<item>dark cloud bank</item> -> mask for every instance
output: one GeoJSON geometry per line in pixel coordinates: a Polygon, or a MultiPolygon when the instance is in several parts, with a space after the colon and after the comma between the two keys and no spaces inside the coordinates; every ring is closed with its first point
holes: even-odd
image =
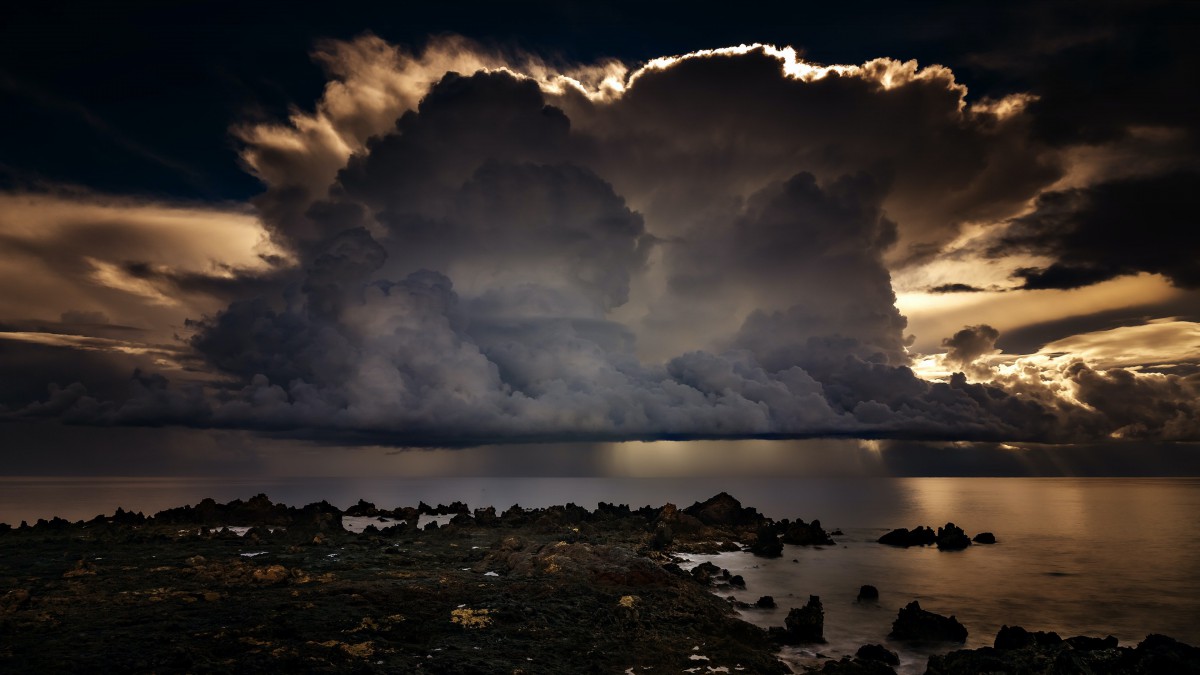
{"type": "MultiPolygon", "coordinates": [[[[1147,239],[1185,228],[1181,246],[1194,250],[1194,187],[1196,174],[1183,172],[1118,180],[1073,190],[1042,192],[1062,174],[1045,119],[1027,111],[967,106],[952,73],[886,62],[810,80],[781,77],[781,60],[760,50],[692,59],[641,74],[620,98],[596,103],[570,87],[557,94],[505,72],[447,75],[388,131],[351,158],[327,193],[314,198],[293,186],[275,183],[258,201],[272,237],[298,260],[295,268],[221,292],[235,298],[223,311],[193,321],[189,343],[211,377],[191,382],[139,369],[121,394],[64,376],[47,399],[24,406],[9,398],[10,416],[55,417],[73,423],[230,427],[350,442],[448,446],[502,441],[841,436],[959,440],[1070,442],[1121,438],[1200,439],[1200,380],[1190,377],[1098,371],[1077,362],[1053,386],[1017,377],[975,384],[959,373],[942,383],[919,379],[909,367],[905,318],[897,311],[887,266],[927,257],[963,223],[1001,216],[1036,198],[1036,210],[1011,222],[995,246],[1052,255],[1058,262],[1022,272],[1027,288],[1072,287],[1138,271],[1160,272],[1180,286],[1196,287],[1195,263],[1164,246],[1134,246],[1118,257],[1113,243],[1139,213],[1147,239]]],[[[996,330],[975,325],[946,340],[949,362],[966,372],[996,345],[996,330]]]]}

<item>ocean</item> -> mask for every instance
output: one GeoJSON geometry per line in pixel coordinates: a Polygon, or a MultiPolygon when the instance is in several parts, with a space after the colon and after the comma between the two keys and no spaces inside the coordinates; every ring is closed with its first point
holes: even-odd
{"type": "Polygon", "coordinates": [[[744,577],[748,588],[735,594],[751,604],[761,595],[774,596],[778,609],[743,611],[744,619],[763,626],[781,625],[788,609],[818,594],[824,606],[826,645],[784,651],[785,661],[807,663],[818,653],[831,658],[850,653],[866,642],[881,643],[902,654],[901,672],[920,673],[930,650],[912,650],[885,640],[898,608],[916,599],[928,610],[957,617],[969,630],[968,647],[990,645],[1002,623],[1070,635],[1114,635],[1124,644],[1135,644],[1151,632],[1164,634],[1200,646],[1200,478],[790,478],[786,479],[714,478],[363,478],[359,479],[83,478],[0,478],[0,522],[14,523],[58,516],[76,521],[118,508],[148,513],[210,497],[223,501],[265,493],[274,500],[297,506],[324,499],[344,509],[361,498],[385,507],[465,501],[472,507],[537,507],[570,502],[593,509],[599,501],[658,506],[670,501],[682,507],[724,491],[773,518],[819,519],[827,530],[841,529],[836,546],[820,548],[786,547],[782,559],[762,559],[743,553],[691,557],[694,563],[705,559],[744,577]],[[900,549],[874,543],[881,534],[896,527],[939,526],[952,521],[970,534],[993,531],[999,543],[953,553],[927,548],[900,549]],[[858,588],[867,583],[880,590],[879,603],[856,603],[858,588]]]}

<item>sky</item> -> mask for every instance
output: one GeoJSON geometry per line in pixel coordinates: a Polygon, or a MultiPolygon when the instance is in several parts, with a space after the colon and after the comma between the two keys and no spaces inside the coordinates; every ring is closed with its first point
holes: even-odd
{"type": "Polygon", "coordinates": [[[0,473],[332,472],[590,473],[720,473],[735,456],[751,471],[893,474],[1197,474],[1200,454],[1200,92],[1200,5],[1154,1],[1102,3],[753,4],[530,2],[411,7],[345,2],[336,7],[228,2],[32,3],[13,10],[0,34],[0,416],[7,451],[0,473]]]}

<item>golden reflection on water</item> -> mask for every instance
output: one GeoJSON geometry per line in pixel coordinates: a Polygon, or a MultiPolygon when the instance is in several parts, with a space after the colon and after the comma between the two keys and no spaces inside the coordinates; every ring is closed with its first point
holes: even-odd
{"type": "Polygon", "coordinates": [[[638,478],[702,476],[881,476],[887,473],[875,441],[821,439],[792,441],[748,439],[743,440],[697,441],[667,441],[608,443],[597,446],[598,464],[604,474],[609,476],[638,478]]]}

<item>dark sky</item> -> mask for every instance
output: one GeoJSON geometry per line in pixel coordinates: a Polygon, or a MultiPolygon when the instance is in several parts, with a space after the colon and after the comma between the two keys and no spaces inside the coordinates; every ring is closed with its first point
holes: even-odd
{"type": "MultiPolygon", "coordinates": [[[[436,6],[197,2],[59,3],[28,3],[5,11],[0,38],[0,278],[0,421],[33,453],[73,429],[94,429],[137,448],[114,454],[113,467],[144,463],[158,432],[168,461],[232,437],[311,447],[453,447],[575,441],[824,438],[882,446],[911,459],[898,472],[1004,466],[1006,447],[1068,448],[1079,473],[1111,472],[1138,448],[1200,441],[1200,230],[1197,226],[1200,6],[1189,2],[831,3],[440,3],[436,6]],[[953,460],[954,443],[988,444],[953,460]]],[[[235,451],[221,466],[254,466],[235,451]]]]}
{"type": "MultiPolygon", "coordinates": [[[[459,34],[498,48],[527,50],[566,62],[588,62],[607,56],[632,62],[717,46],[759,42],[801,47],[811,60],[824,63],[858,63],[881,56],[947,64],[983,94],[1028,86],[1030,77],[981,67],[972,57],[1057,23],[1081,30],[1113,19],[1090,3],[1057,12],[986,3],[768,3],[762,6],[690,3],[468,2],[390,5],[373,2],[339,2],[335,12],[321,3],[168,2],[140,1],[116,3],[75,2],[23,3],[8,9],[1,31],[0,92],[10,131],[0,137],[5,182],[10,185],[42,181],[80,184],[110,192],[163,194],[190,199],[245,199],[261,191],[261,185],[238,166],[236,145],[226,134],[231,123],[248,117],[277,118],[291,106],[310,107],[325,85],[324,73],[304,57],[320,39],[349,39],[368,31],[396,44],[421,45],[433,35],[459,34]]],[[[1164,10],[1159,21],[1176,20],[1164,10]]]]}

